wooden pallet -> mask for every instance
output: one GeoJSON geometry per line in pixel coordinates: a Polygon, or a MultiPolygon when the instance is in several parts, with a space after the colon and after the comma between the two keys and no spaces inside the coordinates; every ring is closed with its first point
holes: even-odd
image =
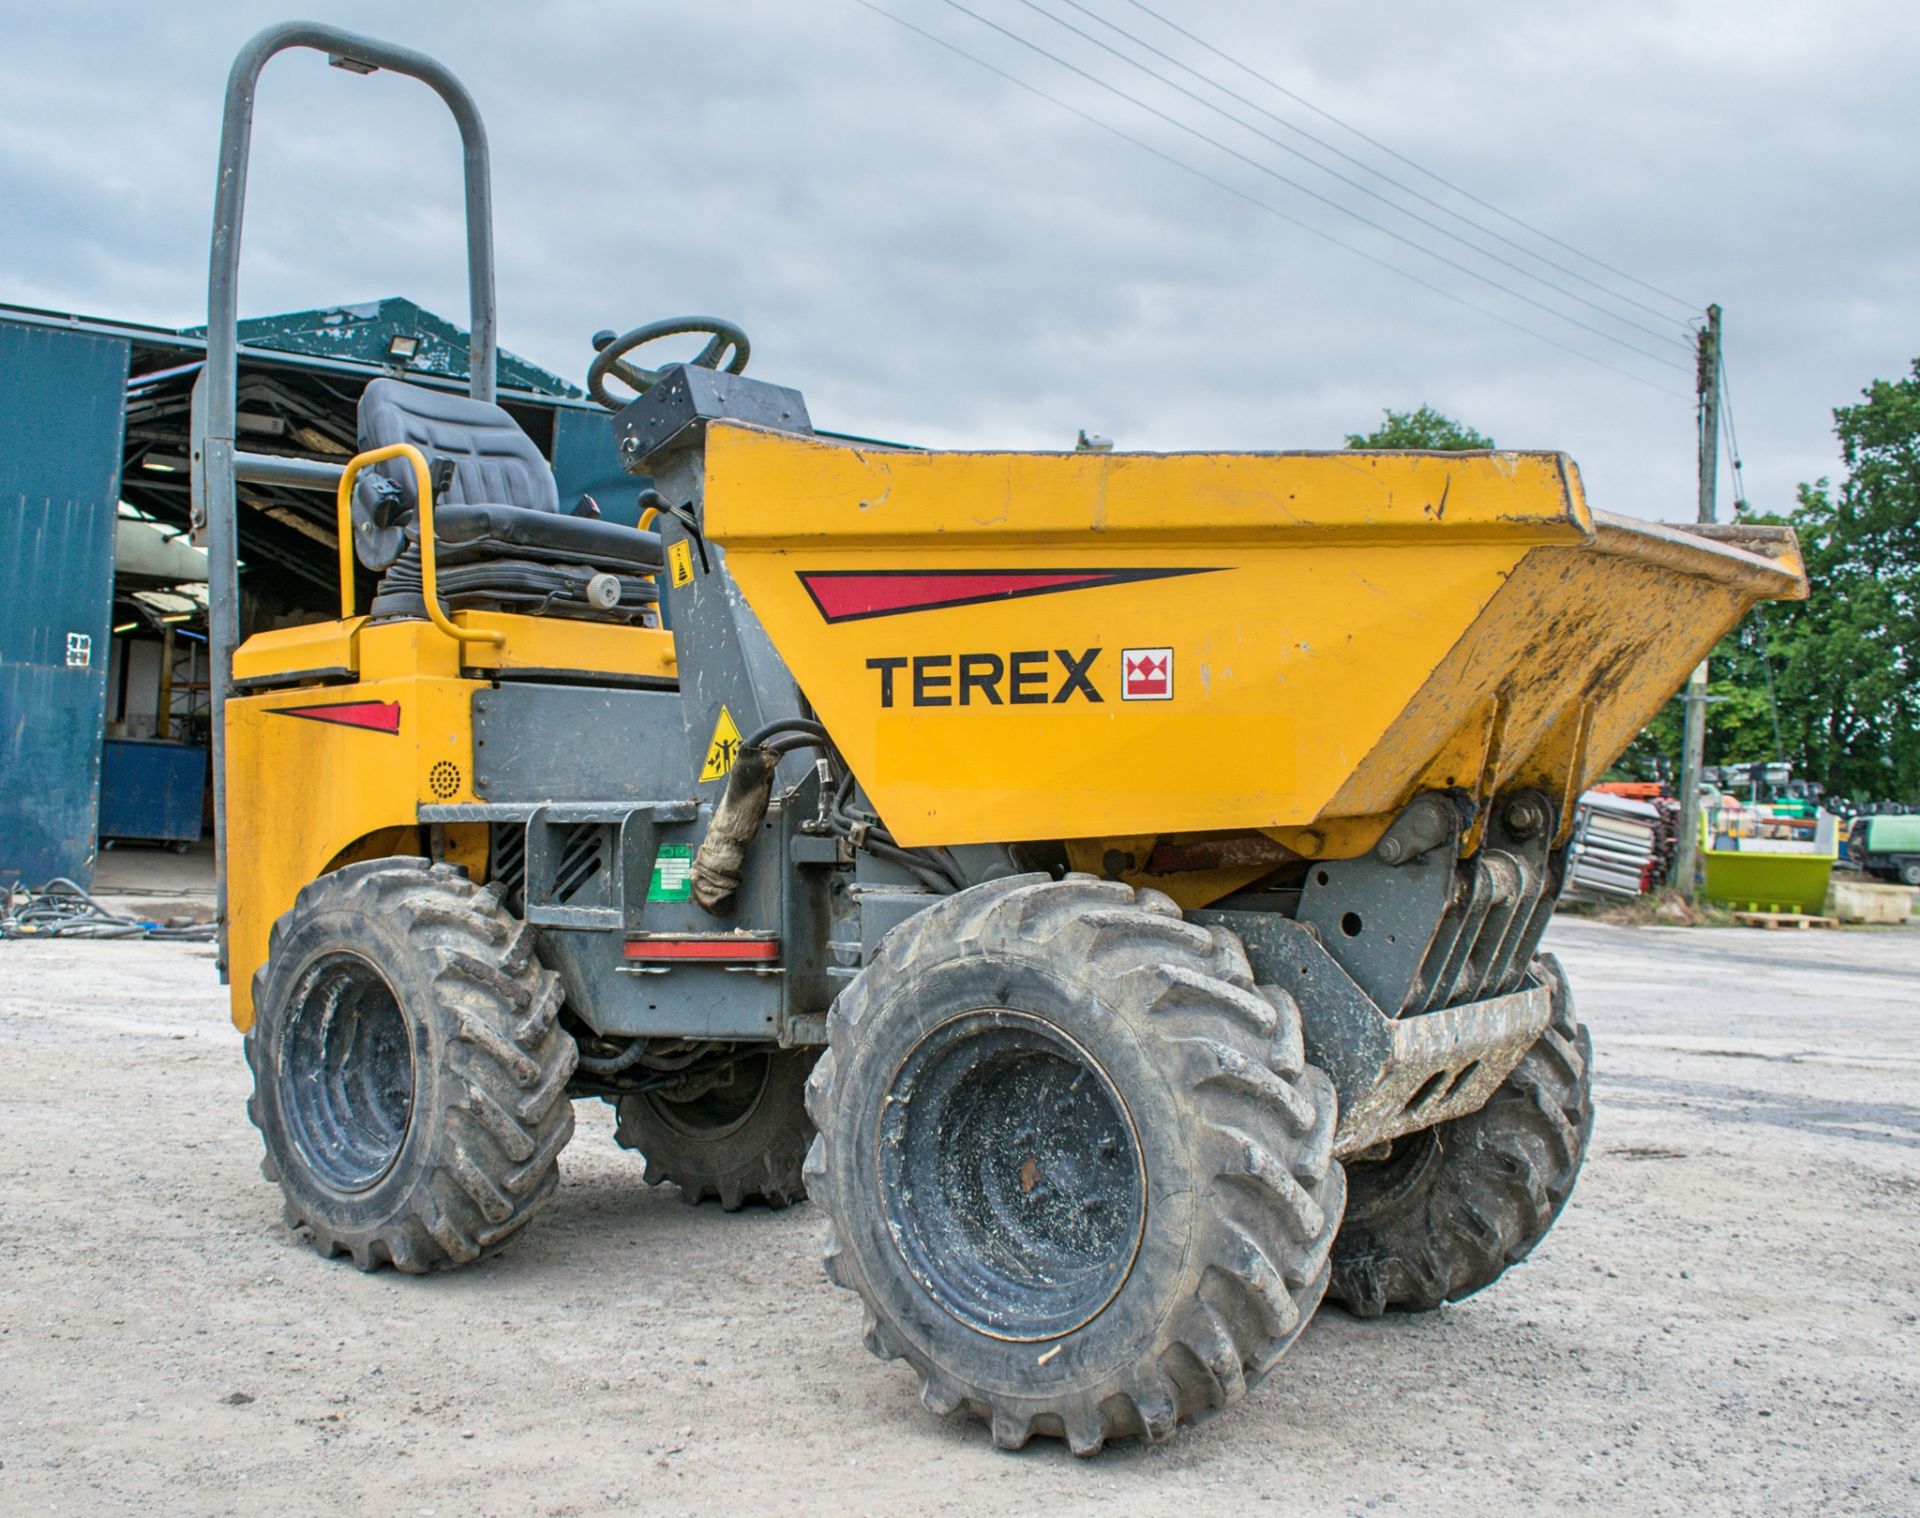
{"type": "Polygon", "coordinates": [[[1841,924],[1837,918],[1793,913],[1747,911],[1735,911],[1732,916],[1742,925],[1772,930],[1785,929],[1838,929],[1841,924]]]}

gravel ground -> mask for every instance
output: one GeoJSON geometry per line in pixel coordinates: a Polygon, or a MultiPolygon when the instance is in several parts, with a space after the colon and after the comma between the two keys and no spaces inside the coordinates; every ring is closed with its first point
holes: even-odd
{"type": "Polygon", "coordinates": [[[203,946],[12,943],[0,952],[0,1512],[388,1514],[1223,1512],[1483,1514],[1513,1511],[1708,1514],[1920,1512],[1920,1033],[1920,932],[1777,933],[1613,928],[1569,920],[1552,931],[1596,1040],[1600,1113],[1587,1171],[1558,1228],[1526,1264],[1481,1297],[1431,1316],[1361,1324],[1330,1308],[1247,1403],[1158,1449],[1118,1446],[1086,1463],[1046,1440],[1007,1456],[961,1416],[939,1421],[919,1409],[910,1374],[861,1350],[859,1307],[821,1278],[817,1211],[721,1213],[642,1186],[638,1159],[613,1147],[609,1108],[585,1103],[558,1199],[503,1256],[447,1278],[370,1277],[317,1257],[287,1235],[243,1110],[248,1078],[203,946]]]}

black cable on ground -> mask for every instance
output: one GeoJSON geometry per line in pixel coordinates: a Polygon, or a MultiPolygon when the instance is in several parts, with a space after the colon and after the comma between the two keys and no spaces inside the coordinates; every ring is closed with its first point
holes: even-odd
{"type": "Polygon", "coordinates": [[[154,920],[112,913],[72,880],[61,877],[50,880],[39,892],[10,889],[0,904],[0,939],[55,938],[126,939],[199,942],[215,940],[217,926],[211,922],[172,927],[154,920]]]}

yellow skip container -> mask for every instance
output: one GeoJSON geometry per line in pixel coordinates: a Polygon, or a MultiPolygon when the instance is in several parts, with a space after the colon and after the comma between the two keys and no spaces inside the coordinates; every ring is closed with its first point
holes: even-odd
{"type": "Polygon", "coordinates": [[[716,423],[705,450],[705,524],[753,609],[899,842],[912,846],[1062,837],[1145,848],[1172,835],[1256,831],[1309,858],[1360,854],[1418,791],[1457,786],[1480,799],[1528,785],[1570,804],[1755,602],[1807,594],[1795,538],[1786,528],[1666,527],[1591,511],[1571,460],[1554,452],[1269,454],[951,453],[881,449],[716,423]]]}

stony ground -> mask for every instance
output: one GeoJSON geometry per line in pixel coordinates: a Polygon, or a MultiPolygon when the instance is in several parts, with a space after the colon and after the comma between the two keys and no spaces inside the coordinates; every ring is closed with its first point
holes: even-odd
{"type": "Polygon", "coordinates": [[[614,1149],[606,1107],[585,1104],[558,1200],[502,1257],[448,1278],[368,1277],[302,1249],[283,1229],[243,1110],[247,1079],[205,948],[132,944],[0,944],[0,1512],[555,1515],[629,1513],[1407,1513],[1920,1513],[1920,933],[1623,929],[1563,921],[1552,932],[1595,1033],[1600,1113],[1590,1163],[1561,1225],[1527,1263],[1483,1296],[1428,1317],[1362,1324],[1329,1309],[1246,1404],[1161,1448],[1118,1447],[1087,1463],[1046,1442],[1001,1455],[978,1427],[922,1412],[905,1368],[872,1362],[859,1345],[859,1308],[820,1276],[818,1212],[722,1214],[641,1185],[637,1158],[614,1149]]]}

